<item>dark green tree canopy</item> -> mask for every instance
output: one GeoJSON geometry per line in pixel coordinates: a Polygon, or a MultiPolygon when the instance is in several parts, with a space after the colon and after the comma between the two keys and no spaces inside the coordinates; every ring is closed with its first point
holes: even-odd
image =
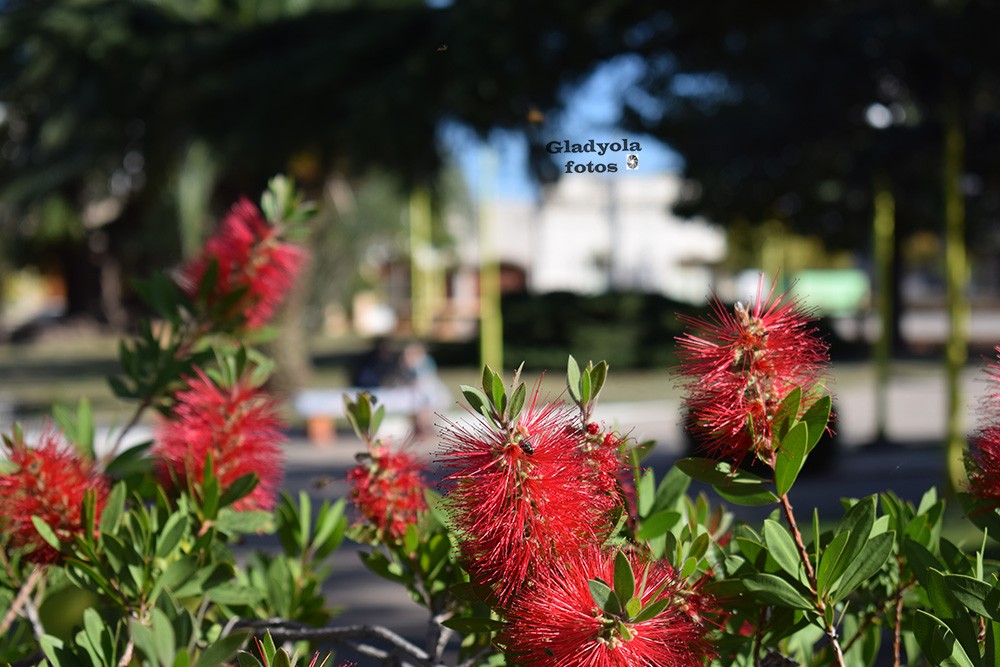
{"type": "Polygon", "coordinates": [[[950,113],[957,117],[967,135],[967,164],[971,219],[995,223],[1000,215],[997,154],[1000,72],[994,65],[1000,53],[992,28],[1000,17],[1000,7],[990,2],[870,1],[848,2],[688,3],[648,33],[640,48],[650,65],[624,115],[624,124],[647,131],[681,152],[691,184],[677,209],[684,214],[701,214],[724,223],[740,219],[758,222],[776,218],[837,244],[856,247],[867,239],[874,179],[886,177],[896,191],[901,223],[911,228],[928,227],[940,221],[942,131],[950,113]]]}

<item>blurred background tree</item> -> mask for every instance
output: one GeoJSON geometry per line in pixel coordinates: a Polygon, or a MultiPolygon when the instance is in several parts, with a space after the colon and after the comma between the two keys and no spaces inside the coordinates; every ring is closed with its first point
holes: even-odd
{"type": "Polygon", "coordinates": [[[895,197],[898,245],[920,230],[943,229],[945,126],[959,129],[966,148],[958,173],[969,220],[968,242],[977,252],[996,252],[995,224],[1000,213],[1000,172],[996,150],[998,75],[992,30],[1000,7],[983,1],[888,0],[746,3],[573,2],[370,2],[335,0],[215,1],[13,0],[0,9],[0,219],[6,257],[70,274],[68,308],[120,326],[127,318],[127,293],[120,278],[175,264],[198,247],[208,221],[243,192],[258,192],[273,173],[287,171],[313,196],[333,202],[336,191],[372,205],[369,214],[332,206],[320,233],[313,299],[343,299],[359,276],[330,250],[385,245],[405,225],[391,210],[405,207],[414,188],[429,187],[437,213],[443,209],[441,126],[459,123],[486,135],[493,128],[517,129],[532,141],[535,173],[542,181],[559,175],[543,145],[559,133],[559,119],[571,89],[602,63],[621,58],[638,63],[642,73],[623,101],[621,126],[659,138],[681,154],[687,186],[676,210],[781,243],[788,230],[820,238],[828,249],[871,247],[873,202],[881,181],[895,197]]]}

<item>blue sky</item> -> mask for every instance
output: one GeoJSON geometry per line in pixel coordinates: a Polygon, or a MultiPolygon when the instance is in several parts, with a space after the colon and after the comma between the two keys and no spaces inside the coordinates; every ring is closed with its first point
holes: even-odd
{"type": "MultiPolygon", "coordinates": [[[[583,143],[590,139],[600,142],[608,142],[627,138],[641,143],[640,173],[677,172],[682,164],[679,156],[664,145],[647,136],[623,132],[616,126],[618,101],[629,94],[629,86],[642,74],[642,65],[638,58],[623,56],[601,66],[579,86],[564,95],[566,111],[546,121],[553,128],[545,139],[555,141],[567,139],[571,142],[583,143]]],[[[442,131],[442,139],[466,178],[472,197],[478,197],[480,193],[503,199],[530,199],[538,197],[539,189],[528,173],[528,141],[517,131],[493,131],[486,142],[479,140],[472,131],[460,126],[451,126],[442,131]],[[487,177],[492,184],[481,181],[487,177]]],[[[629,172],[621,170],[614,177],[628,177],[629,172]]]]}

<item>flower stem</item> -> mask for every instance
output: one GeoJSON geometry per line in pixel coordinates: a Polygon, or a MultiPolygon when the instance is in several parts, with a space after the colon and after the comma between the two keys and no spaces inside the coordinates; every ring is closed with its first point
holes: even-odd
{"type": "Polygon", "coordinates": [[[825,625],[824,630],[829,640],[834,654],[835,664],[839,667],[844,667],[844,657],[840,645],[837,631],[833,624],[826,622],[826,603],[819,591],[814,569],[807,552],[793,512],[791,504],[786,493],[779,496],[779,502],[793,537],[799,556],[804,568],[809,584],[816,610],[825,625]]]}
{"type": "Polygon", "coordinates": [[[16,597],[13,601],[10,608],[0,623],[0,635],[6,634],[15,619],[25,605],[29,604],[32,591],[38,583],[45,571],[45,567],[38,567],[32,571],[22,585],[16,597]]]}

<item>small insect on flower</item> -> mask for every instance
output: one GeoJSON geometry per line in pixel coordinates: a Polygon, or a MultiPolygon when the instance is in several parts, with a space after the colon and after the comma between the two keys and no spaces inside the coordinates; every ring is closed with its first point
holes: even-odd
{"type": "Polygon", "coordinates": [[[477,417],[461,423],[453,422],[444,432],[440,459],[448,471],[446,500],[453,528],[458,535],[463,562],[474,581],[493,590],[500,605],[517,596],[517,589],[537,570],[567,554],[575,553],[588,544],[602,541],[613,527],[608,518],[619,499],[601,491],[598,475],[580,445],[581,436],[575,408],[561,403],[540,404],[537,391],[528,401],[511,433],[477,417]]]}

